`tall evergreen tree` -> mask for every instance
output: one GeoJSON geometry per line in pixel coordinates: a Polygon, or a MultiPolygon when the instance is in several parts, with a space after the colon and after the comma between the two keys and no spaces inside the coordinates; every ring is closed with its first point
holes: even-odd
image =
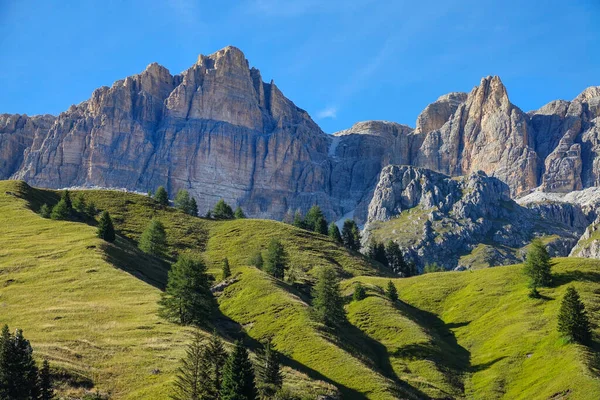
{"type": "Polygon", "coordinates": [[[356,251],[359,251],[361,246],[360,242],[361,238],[360,237],[360,233],[357,225],[354,220],[346,219],[344,222],[342,232],[342,237],[344,245],[349,249],[356,251]]]}
{"type": "Polygon", "coordinates": [[[353,295],[353,299],[354,301],[358,301],[362,300],[366,298],[366,292],[364,287],[359,281],[355,286],[353,295]]]}
{"type": "Polygon", "coordinates": [[[246,216],[241,207],[239,206],[235,209],[234,216],[237,219],[245,219],[246,217],[246,216]]]}
{"type": "Polygon", "coordinates": [[[249,358],[247,351],[241,342],[237,340],[233,351],[226,360],[223,370],[223,380],[220,395],[220,400],[254,400],[258,398],[258,393],[255,382],[254,370],[249,358]]]}
{"type": "Polygon", "coordinates": [[[82,214],[84,214],[86,210],[87,205],[86,204],[85,197],[83,193],[79,193],[73,202],[73,208],[78,212],[82,214]]]}
{"type": "Polygon", "coordinates": [[[304,228],[311,230],[315,232],[323,234],[327,234],[327,222],[322,211],[318,205],[313,205],[309,210],[304,219],[303,224],[304,228]]]}
{"type": "Polygon", "coordinates": [[[222,199],[220,199],[216,204],[213,209],[212,214],[214,218],[219,219],[232,219],[234,218],[234,214],[232,209],[230,205],[229,205],[222,199]]]}
{"type": "Polygon", "coordinates": [[[222,270],[222,280],[224,280],[231,276],[231,271],[229,263],[227,258],[226,257],[223,261],[222,270]]]}
{"type": "Polygon", "coordinates": [[[53,208],[51,214],[51,219],[56,220],[68,220],[70,216],[70,209],[67,204],[67,202],[63,199],[61,199],[53,208]]]}
{"type": "Polygon", "coordinates": [[[306,228],[304,219],[300,210],[297,210],[294,215],[293,221],[293,225],[298,228],[304,229],[306,228]]]}
{"type": "Polygon", "coordinates": [[[340,244],[344,243],[343,242],[341,234],[338,227],[335,223],[336,222],[332,222],[329,226],[328,231],[328,236],[335,241],[340,244]]]}
{"type": "Polygon", "coordinates": [[[576,289],[572,287],[568,287],[561,304],[558,317],[558,331],[564,335],[579,343],[585,344],[589,343],[591,336],[591,331],[590,324],[585,307],[576,289]]]}
{"type": "Polygon", "coordinates": [[[108,211],[104,211],[101,216],[98,223],[97,232],[97,236],[102,239],[108,242],[113,242],[115,239],[115,232],[112,220],[110,216],[108,211]]]}
{"type": "Polygon", "coordinates": [[[70,193],[68,190],[66,190],[62,192],[61,197],[61,201],[62,199],[65,203],[69,212],[71,212],[73,208],[73,205],[71,200],[70,193]]]}
{"type": "Polygon", "coordinates": [[[272,342],[270,338],[265,344],[263,350],[259,354],[259,362],[257,370],[257,374],[261,383],[260,390],[264,397],[271,398],[282,387],[283,379],[280,369],[279,358],[278,353],[274,350],[272,342]]]}
{"type": "Polygon", "coordinates": [[[159,220],[153,219],[149,224],[142,234],[139,241],[138,247],[146,253],[158,256],[164,255],[167,243],[166,238],[166,232],[163,224],[159,220]]]}
{"type": "Polygon", "coordinates": [[[51,217],[51,212],[52,212],[48,204],[44,203],[41,207],[39,211],[40,216],[47,219],[51,217]]]}
{"type": "Polygon", "coordinates": [[[169,199],[168,194],[166,190],[163,186],[159,186],[154,196],[154,198],[160,205],[167,206],[169,205],[169,199]]]}
{"type": "Polygon", "coordinates": [[[33,351],[28,340],[25,339],[21,330],[17,330],[15,335],[11,335],[7,326],[5,325],[0,336],[0,399],[13,400],[37,400],[39,397],[38,372],[33,356],[33,351]]]}
{"type": "Polygon", "coordinates": [[[95,217],[97,213],[97,209],[94,202],[91,201],[87,204],[85,212],[90,218],[94,218],[95,217]]]}
{"type": "Polygon", "coordinates": [[[402,276],[407,277],[411,275],[410,269],[408,265],[405,261],[401,250],[398,244],[390,239],[385,246],[385,257],[387,261],[387,265],[391,268],[393,272],[402,276]]]}
{"type": "Polygon", "coordinates": [[[215,301],[210,289],[213,278],[207,273],[207,269],[205,265],[201,260],[192,258],[186,255],[180,255],[177,261],[171,268],[168,274],[168,282],[159,302],[160,310],[160,314],[167,319],[172,320],[184,325],[206,326],[212,315],[216,307],[215,301]]]}
{"type": "Polygon", "coordinates": [[[201,400],[211,398],[206,396],[207,392],[203,389],[204,379],[204,368],[203,361],[204,349],[202,336],[196,332],[192,341],[187,347],[185,356],[181,361],[177,372],[171,397],[174,400],[201,400]]]}
{"type": "Polygon", "coordinates": [[[283,246],[280,241],[276,239],[272,239],[269,244],[267,250],[264,260],[264,271],[268,273],[279,280],[284,278],[287,261],[287,255],[285,250],[283,246]]]}
{"type": "Polygon", "coordinates": [[[193,197],[191,197],[190,204],[188,210],[188,214],[197,217],[198,215],[198,207],[196,199],[193,197]]]}
{"type": "Polygon", "coordinates": [[[531,244],[527,254],[523,272],[529,277],[531,287],[540,287],[549,286],[552,281],[552,276],[551,272],[552,264],[548,253],[541,240],[537,239],[531,242],[531,244]]]}
{"type": "Polygon", "coordinates": [[[385,247],[382,243],[372,239],[369,243],[367,250],[367,256],[372,259],[379,262],[384,265],[388,267],[388,259],[386,256],[386,251],[385,247]]]}
{"type": "Polygon", "coordinates": [[[386,296],[390,301],[395,302],[398,300],[398,293],[396,288],[392,281],[390,280],[387,285],[385,292],[386,296]]]}
{"type": "Polygon", "coordinates": [[[264,264],[264,260],[262,256],[262,251],[258,250],[254,253],[253,253],[249,260],[249,264],[259,269],[263,269],[264,264]]]}
{"type": "Polygon", "coordinates": [[[203,381],[202,388],[207,395],[206,398],[211,399],[218,399],[220,395],[220,391],[222,386],[223,370],[227,357],[227,352],[225,351],[223,343],[214,331],[206,346],[204,351],[202,364],[203,376],[203,381]]]}
{"type": "Polygon", "coordinates": [[[40,370],[39,377],[39,387],[40,391],[39,400],[50,400],[54,399],[54,392],[50,372],[50,367],[48,361],[45,359],[40,370]]]}
{"type": "Polygon", "coordinates": [[[196,202],[194,198],[190,196],[188,190],[179,190],[175,198],[174,203],[175,207],[180,210],[189,215],[197,216],[198,212],[196,202]]]}
{"type": "Polygon", "coordinates": [[[339,284],[336,272],[332,267],[326,266],[321,268],[318,274],[316,283],[313,290],[313,312],[317,320],[330,327],[336,327],[342,324],[345,320],[344,302],[340,292],[339,284]]]}

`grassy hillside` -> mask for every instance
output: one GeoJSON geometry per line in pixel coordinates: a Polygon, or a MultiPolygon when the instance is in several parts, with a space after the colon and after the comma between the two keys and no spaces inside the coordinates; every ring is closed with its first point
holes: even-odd
{"type": "Polygon", "coordinates": [[[59,199],[56,192],[31,188],[20,182],[0,182],[0,322],[24,329],[38,357],[46,357],[71,380],[61,388],[63,394],[78,395],[93,384],[116,399],[165,399],[175,371],[191,331],[158,318],[156,302],[165,283],[169,264],[180,252],[200,253],[218,279],[222,258],[229,258],[235,280],[218,295],[220,313],[214,325],[226,341],[242,337],[250,348],[255,348],[260,340],[270,336],[284,357],[286,385],[314,398],[317,393],[332,392],[336,386],[346,399],[442,398],[509,399],[575,399],[600,398],[600,389],[595,354],[579,346],[562,342],[555,330],[555,318],[562,294],[569,283],[578,287],[596,326],[599,301],[600,263],[592,260],[558,259],[556,267],[556,287],[542,290],[543,300],[530,300],[518,266],[459,273],[437,273],[405,279],[394,279],[402,301],[394,305],[384,298],[382,289],[390,278],[360,254],[349,252],[327,238],[274,221],[254,220],[213,221],[189,216],[171,208],[159,207],[151,198],[122,192],[83,191],[84,197],[112,214],[120,238],[110,245],[96,238],[93,222],[63,222],[43,219],[34,212],[44,203],[54,203],[59,199]],[[332,265],[344,280],[342,287],[349,296],[356,281],[364,282],[369,295],[364,301],[347,303],[349,325],[334,333],[311,320],[309,292],[316,267],[332,265]],[[276,280],[247,264],[249,256],[258,249],[265,249],[271,237],[281,239],[288,253],[289,264],[296,275],[294,284],[276,280]],[[170,254],[163,260],[144,255],[136,249],[136,241],[152,217],[159,218],[167,227],[170,254]]]}
{"type": "MultiPolygon", "coordinates": [[[[600,386],[597,342],[591,349],[563,342],[556,330],[556,318],[561,299],[567,287],[572,284],[580,293],[593,322],[595,336],[598,332],[600,301],[600,262],[593,260],[564,258],[554,260],[555,287],[540,290],[544,298],[537,300],[526,297],[528,291],[520,266],[501,267],[469,272],[450,272],[429,274],[413,278],[393,280],[400,294],[401,302],[383,318],[374,318],[371,312],[369,320],[359,320],[356,312],[350,314],[354,323],[373,338],[381,338],[389,353],[394,354],[392,363],[415,372],[413,365],[420,358],[435,362],[438,370],[448,372],[432,380],[441,392],[450,393],[462,384],[448,385],[445,379],[449,372],[451,377],[462,377],[465,397],[475,399],[600,399],[600,386]],[[419,329],[409,323],[420,319],[429,329],[429,337],[412,337],[412,332],[419,329]],[[407,334],[389,335],[390,328],[407,334]]],[[[392,307],[387,300],[381,299],[380,288],[388,282],[380,278],[358,278],[369,287],[369,296],[362,305],[351,306],[359,309],[366,309],[376,302],[392,307]]],[[[349,280],[344,285],[350,290],[354,280],[349,280]]],[[[418,373],[426,376],[437,369],[431,367],[428,372],[418,373]]]]}

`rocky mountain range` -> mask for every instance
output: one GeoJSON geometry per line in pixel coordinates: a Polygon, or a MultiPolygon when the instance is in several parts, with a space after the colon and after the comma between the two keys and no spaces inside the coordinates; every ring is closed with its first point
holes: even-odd
{"type": "MultiPolygon", "coordinates": [[[[250,216],[279,219],[289,210],[304,209],[319,203],[329,219],[351,217],[367,225],[394,217],[399,209],[377,204],[387,183],[404,177],[407,171],[397,165],[419,167],[428,178],[434,171],[447,177],[435,177],[445,188],[428,188],[444,194],[491,184],[504,203],[534,193],[565,193],[600,186],[600,87],[589,87],[572,101],[557,100],[527,114],[511,103],[499,77],[486,77],[469,93],[451,93],[440,97],[419,114],[415,128],[391,122],[377,121],[360,122],[346,130],[331,135],[325,134],[306,112],[287,99],[273,81],[265,84],[258,69],[251,68],[243,53],[235,47],[227,47],[211,55],[199,57],[197,63],[176,76],[154,62],[141,73],[95,90],[89,99],[56,116],[0,115],[0,179],[22,179],[33,185],[52,188],[75,187],[111,187],[146,192],[163,184],[172,196],[178,189],[187,189],[197,200],[202,213],[221,198],[234,205],[241,205],[250,216]],[[469,176],[461,185],[448,177],[469,176]],[[494,177],[494,182],[480,182],[494,177]]],[[[582,216],[566,216],[564,203],[554,211],[544,208],[546,217],[573,218],[578,223],[564,224],[580,235],[596,214],[571,204],[582,216]]],[[[439,210],[454,207],[458,199],[440,200],[439,210]]],[[[529,207],[539,207],[540,202],[531,201],[529,207]]]]}

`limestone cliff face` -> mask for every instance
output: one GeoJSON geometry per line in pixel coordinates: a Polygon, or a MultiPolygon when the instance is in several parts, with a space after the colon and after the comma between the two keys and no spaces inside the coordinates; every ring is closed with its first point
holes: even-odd
{"type": "Polygon", "coordinates": [[[566,192],[600,184],[600,133],[597,128],[600,109],[600,88],[589,88],[572,101],[555,101],[527,115],[510,103],[506,89],[498,77],[487,77],[469,93],[451,93],[440,97],[419,114],[415,129],[392,122],[365,121],[333,135],[324,134],[306,112],[287,99],[273,82],[265,83],[257,69],[250,67],[242,52],[234,47],[227,47],[209,56],[200,55],[195,65],[175,76],[159,64],[151,64],[143,72],[94,91],[91,98],[56,116],[0,115],[0,179],[23,179],[34,185],[49,187],[92,186],[115,187],[144,191],[165,185],[172,196],[178,189],[187,189],[196,197],[202,213],[221,198],[235,205],[241,205],[253,217],[281,218],[286,211],[320,204],[329,219],[352,216],[361,223],[366,221],[370,203],[382,169],[391,163],[423,167],[451,176],[467,175],[480,170],[506,183],[513,197],[523,195],[537,187],[545,191],[566,192]]]}
{"type": "Polygon", "coordinates": [[[474,88],[464,102],[460,104],[445,124],[438,129],[428,132],[419,153],[415,165],[431,169],[454,176],[463,175],[480,170],[500,179],[509,185],[514,196],[537,186],[539,173],[540,161],[534,150],[534,137],[526,114],[510,103],[506,89],[498,77],[483,78],[478,87],[474,88]]]}

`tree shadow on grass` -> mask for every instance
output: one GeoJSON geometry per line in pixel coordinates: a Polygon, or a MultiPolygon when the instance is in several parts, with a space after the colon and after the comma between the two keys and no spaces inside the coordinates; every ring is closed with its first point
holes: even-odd
{"type": "Polygon", "coordinates": [[[554,273],[552,278],[553,280],[553,286],[561,286],[570,283],[574,281],[587,281],[596,283],[600,282],[600,272],[586,271],[574,270],[570,270],[570,271],[558,273],[554,273]]]}

